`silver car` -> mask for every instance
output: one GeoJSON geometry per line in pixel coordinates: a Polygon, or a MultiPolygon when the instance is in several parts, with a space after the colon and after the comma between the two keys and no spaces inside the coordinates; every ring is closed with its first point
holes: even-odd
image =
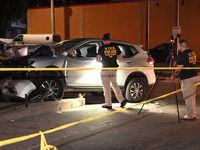
{"type": "MultiPolygon", "coordinates": [[[[80,38],[78,39],[74,39],[63,41],[57,44],[52,47],[48,46],[41,46],[32,51],[26,56],[27,60],[25,61],[12,62],[12,59],[6,60],[3,64],[4,67],[16,67],[23,66],[26,61],[27,65],[24,67],[45,68],[72,68],[69,70],[41,71],[27,71],[24,77],[21,74],[21,78],[28,78],[37,88],[29,94],[29,100],[40,95],[45,96],[49,98],[55,98],[60,99],[63,97],[63,93],[67,91],[82,92],[89,92],[94,93],[103,91],[102,86],[100,75],[101,67],[102,69],[101,63],[96,63],[96,56],[98,52],[99,47],[103,44],[102,39],[90,38],[80,38]]],[[[113,43],[117,44],[122,52],[124,59],[118,62],[120,68],[117,72],[117,80],[118,84],[124,93],[125,98],[130,102],[138,102],[144,99],[145,93],[149,86],[155,83],[156,79],[155,80],[154,65],[154,60],[149,56],[147,52],[143,50],[139,44],[135,44],[122,41],[112,40],[113,43]],[[131,67],[147,67],[153,69],[146,69],[135,70],[131,69],[131,67]],[[127,67],[130,69],[121,69],[127,67]]],[[[14,76],[13,80],[16,78],[14,76]]],[[[15,93],[12,95],[16,95],[15,93]]]]}

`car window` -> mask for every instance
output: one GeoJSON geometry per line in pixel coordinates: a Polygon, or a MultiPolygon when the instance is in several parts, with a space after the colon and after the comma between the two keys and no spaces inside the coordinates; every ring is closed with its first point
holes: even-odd
{"type": "Polygon", "coordinates": [[[137,53],[138,53],[138,51],[135,47],[131,46],[124,45],[120,44],[117,44],[117,45],[121,51],[124,58],[128,58],[131,57],[137,53]]]}
{"type": "Polygon", "coordinates": [[[72,47],[79,43],[79,41],[66,41],[68,42],[64,42],[61,46],[61,44],[57,44],[53,46],[54,49],[59,52],[64,52],[71,48],[72,47]]]}
{"type": "Polygon", "coordinates": [[[159,50],[165,50],[166,49],[166,45],[161,45],[157,47],[159,50]]]}
{"type": "Polygon", "coordinates": [[[14,41],[23,41],[23,35],[20,35],[16,37],[15,36],[14,41]]]}
{"type": "Polygon", "coordinates": [[[99,49],[100,45],[100,43],[98,42],[91,42],[86,44],[85,44],[75,50],[71,51],[69,54],[69,56],[76,57],[96,57],[98,49],[99,49]]]}
{"type": "MultiPolygon", "coordinates": [[[[129,46],[129,48],[132,54],[132,56],[138,53],[139,51],[133,46],[129,46]]],[[[130,55],[131,55],[131,54],[130,53],[130,55]]]]}

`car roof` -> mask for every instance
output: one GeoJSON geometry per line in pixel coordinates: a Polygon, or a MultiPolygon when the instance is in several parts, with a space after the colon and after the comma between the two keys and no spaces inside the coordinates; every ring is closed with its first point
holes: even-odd
{"type": "MultiPolygon", "coordinates": [[[[82,42],[93,41],[103,41],[103,39],[101,38],[74,38],[76,39],[72,39],[64,40],[60,42],[55,44],[54,46],[57,45],[61,45],[66,42],[69,41],[78,41],[82,42]]],[[[124,41],[111,39],[111,42],[122,43],[120,44],[134,45],[141,45],[139,44],[133,43],[124,41]]]]}

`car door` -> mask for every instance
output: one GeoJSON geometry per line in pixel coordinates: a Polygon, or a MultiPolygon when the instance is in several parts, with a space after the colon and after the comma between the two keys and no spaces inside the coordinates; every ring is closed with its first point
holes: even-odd
{"type": "MultiPolygon", "coordinates": [[[[139,53],[139,51],[133,46],[129,46],[124,44],[114,43],[118,46],[122,53],[123,57],[123,59],[119,61],[118,60],[119,68],[133,67],[136,63],[137,64],[133,58],[135,55],[139,53]]],[[[129,74],[133,72],[133,70],[125,69],[119,69],[117,72],[117,81],[119,86],[124,86],[126,80],[129,74]]]]}
{"type": "Polygon", "coordinates": [[[87,43],[70,52],[69,53],[67,57],[67,67],[70,68],[82,68],[80,69],[68,70],[67,73],[67,80],[68,86],[72,86],[77,87],[81,86],[83,87],[87,86],[88,87],[93,86],[94,87],[102,86],[100,75],[102,64],[97,62],[96,61],[97,50],[98,50],[101,44],[101,42],[91,42],[87,43]],[[88,68],[96,68],[94,69],[86,69],[88,68]]]}

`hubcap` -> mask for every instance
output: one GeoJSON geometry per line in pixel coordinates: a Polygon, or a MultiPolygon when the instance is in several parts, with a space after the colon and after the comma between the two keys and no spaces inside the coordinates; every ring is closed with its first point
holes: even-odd
{"type": "Polygon", "coordinates": [[[52,93],[51,97],[54,98],[58,95],[59,91],[59,87],[58,87],[57,83],[51,80],[48,80],[42,83],[44,84],[40,85],[42,86],[42,90],[44,90],[46,94],[48,94],[52,93]]]}
{"type": "Polygon", "coordinates": [[[140,99],[142,96],[144,91],[143,86],[138,82],[136,82],[132,84],[130,89],[130,93],[133,98],[136,99],[140,99]]]}

